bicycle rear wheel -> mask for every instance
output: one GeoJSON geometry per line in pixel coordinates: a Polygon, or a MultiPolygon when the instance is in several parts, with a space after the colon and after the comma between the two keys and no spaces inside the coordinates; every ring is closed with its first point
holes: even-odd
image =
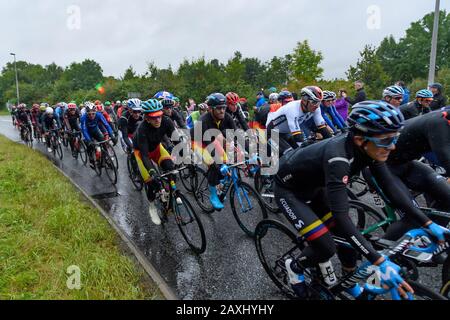
{"type": "Polygon", "coordinates": [[[255,232],[255,244],[259,259],[264,269],[273,282],[281,291],[284,294],[291,299],[298,299],[290,285],[285,263],[286,259],[294,259],[300,255],[303,247],[303,244],[292,230],[281,222],[274,220],[266,219],[258,223],[255,232]]]}
{"type": "Polygon", "coordinates": [[[193,209],[191,204],[185,196],[178,191],[173,199],[173,205],[175,209],[175,216],[176,222],[181,232],[183,237],[188,244],[195,253],[200,254],[204,252],[206,248],[206,238],[203,226],[199,218],[193,209]],[[177,198],[181,200],[181,203],[177,202],[177,198]]]}
{"type": "Polygon", "coordinates": [[[215,211],[209,199],[209,188],[206,171],[199,167],[196,167],[196,174],[198,177],[198,184],[194,194],[195,199],[200,208],[206,213],[209,214],[213,213],[215,211]]]}
{"type": "Polygon", "coordinates": [[[260,221],[267,218],[267,212],[263,201],[260,196],[253,187],[243,181],[239,181],[238,184],[233,184],[230,193],[230,203],[233,214],[239,226],[248,236],[253,237],[255,236],[255,228],[260,221]]]}

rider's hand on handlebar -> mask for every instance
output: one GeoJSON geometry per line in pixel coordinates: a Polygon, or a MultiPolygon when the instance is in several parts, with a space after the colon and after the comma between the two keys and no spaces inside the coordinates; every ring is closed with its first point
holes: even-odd
{"type": "Polygon", "coordinates": [[[450,234],[450,230],[437,224],[433,222],[426,227],[438,240],[438,243],[441,244],[445,242],[445,233],[450,234]]]}
{"type": "Polygon", "coordinates": [[[379,267],[381,282],[382,287],[386,289],[391,288],[396,288],[398,292],[403,298],[408,299],[408,293],[414,293],[414,291],[410,285],[400,276],[400,267],[396,264],[392,262],[384,255],[384,259],[379,263],[375,263],[379,267]]]}

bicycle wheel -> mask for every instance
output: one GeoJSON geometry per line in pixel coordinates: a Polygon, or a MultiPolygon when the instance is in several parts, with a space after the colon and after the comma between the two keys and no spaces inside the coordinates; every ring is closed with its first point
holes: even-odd
{"type": "Polygon", "coordinates": [[[196,167],[196,173],[198,177],[198,184],[194,194],[195,199],[200,208],[206,213],[209,214],[213,213],[215,211],[210,202],[209,197],[209,186],[206,171],[199,167],[196,167]]]}
{"type": "Polygon", "coordinates": [[[254,230],[260,221],[267,218],[267,212],[263,201],[260,196],[253,187],[243,181],[239,181],[238,184],[233,184],[230,193],[230,203],[233,214],[239,226],[248,236],[253,237],[255,236],[254,230]]]}
{"type": "Polygon", "coordinates": [[[137,191],[141,191],[143,188],[143,183],[139,170],[138,170],[136,161],[134,157],[134,155],[128,155],[127,158],[127,167],[129,175],[129,177],[137,191]]]}
{"type": "Polygon", "coordinates": [[[69,144],[69,139],[66,133],[63,133],[62,136],[62,143],[64,146],[64,147],[68,148],[69,144]]]}
{"type": "Polygon", "coordinates": [[[189,165],[183,170],[179,172],[180,179],[184,187],[188,192],[192,193],[195,191],[198,184],[198,175],[193,166],[189,165]]]}
{"type": "Polygon", "coordinates": [[[349,214],[351,219],[360,231],[365,231],[365,233],[370,233],[371,235],[382,236],[389,225],[387,223],[378,228],[375,228],[375,225],[382,222],[386,220],[386,217],[381,214],[374,208],[360,201],[354,200],[349,200],[350,209],[349,214]]]}
{"type": "Polygon", "coordinates": [[[113,162],[117,170],[119,169],[118,159],[115,152],[114,148],[108,143],[107,143],[104,145],[105,149],[113,162]]]}
{"type": "Polygon", "coordinates": [[[102,164],[104,168],[108,178],[114,186],[117,182],[117,170],[113,161],[110,156],[107,152],[103,152],[102,164]]]}
{"type": "Polygon", "coordinates": [[[25,137],[27,146],[31,148],[33,147],[33,141],[31,131],[27,130],[26,129],[25,137]]]}
{"type": "Polygon", "coordinates": [[[275,213],[280,213],[281,211],[276,203],[275,198],[273,192],[273,178],[266,176],[262,176],[259,170],[254,177],[254,183],[255,189],[260,195],[266,207],[270,212],[275,213]]]}
{"type": "Polygon", "coordinates": [[[362,177],[356,176],[349,181],[348,188],[359,198],[366,194],[369,190],[368,186],[365,180],[362,177]]]}
{"type": "Polygon", "coordinates": [[[60,143],[58,142],[56,142],[56,152],[60,160],[64,159],[63,158],[63,151],[60,143]]]}
{"type": "Polygon", "coordinates": [[[176,222],[179,228],[182,235],[185,240],[195,253],[200,254],[204,252],[206,248],[206,238],[203,226],[200,219],[195,212],[187,198],[179,192],[177,192],[175,197],[173,197],[173,205],[175,209],[175,216],[176,222]],[[177,202],[177,198],[181,200],[181,203],[177,202]]]}
{"type": "Polygon", "coordinates": [[[255,232],[255,244],[259,259],[264,269],[273,282],[281,291],[284,294],[291,299],[297,298],[289,282],[287,271],[285,267],[285,261],[289,258],[294,259],[300,255],[303,248],[303,243],[299,241],[295,233],[288,227],[279,221],[267,219],[258,223],[255,232]]]}
{"type": "Polygon", "coordinates": [[[87,151],[84,142],[78,139],[77,141],[78,145],[78,152],[81,159],[84,165],[86,165],[88,161],[87,151]]]}

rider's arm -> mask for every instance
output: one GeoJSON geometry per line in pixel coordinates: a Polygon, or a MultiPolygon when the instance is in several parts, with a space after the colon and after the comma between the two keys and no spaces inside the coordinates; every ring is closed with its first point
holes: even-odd
{"type": "Polygon", "coordinates": [[[434,152],[438,160],[440,165],[445,169],[448,174],[450,173],[450,123],[444,118],[438,117],[429,122],[428,130],[429,134],[428,139],[432,152],[434,152]]]}
{"type": "Polygon", "coordinates": [[[335,226],[345,238],[352,246],[372,263],[380,261],[381,256],[362,235],[356,227],[349,216],[349,202],[346,188],[350,173],[350,161],[344,157],[336,156],[334,157],[327,157],[327,161],[324,165],[325,168],[326,184],[330,208],[335,220],[336,226],[335,226]]]}
{"type": "Polygon", "coordinates": [[[112,139],[114,136],[114,134],[110,126],[105,118],[102,113],[97,112],[96,115],[96,116],[101,122],[107,130],[109,134],[109,135],[112,139]]]}
{"type": "Polygon", "coordinates": [[[246,119],[244,115],[240,105],[238,105],[237,108],[237,118],[240,124],[241,128],[245,131],[247,131],[249,128],[248,123],[247,125],[246,119]]]}
{"type": "Polygon", "coordinates": [[[179,112],[175,110],[173,110],[173,112],[175,116],[175,120],[177,123],[178,127],[182,129],[186,129],[186,123],[185,121],[179,112]]]}
{"type": "Polygon", "coordinates": [[[382,190],[393,204],[404,212],[410,217],[416,221],[420,226],[424,226],[429,224],[430,220],[422,211],[414,206],[409,195],[404,191],[404,188],[398,186],[396,181],[393,176],[385,162],[374,162],[369,166],[372,174],[376,180],[382,190]]]}
{"type": "Polygon", "coordinates": [[[148,155],[150,151],[149,148],[149,143],[146,132],[145,133],[145,128],[141,127],[139,127],[137,132],[136,133],[136,140],[137,144],[136,149],[138,149],[141,155],[141,159],[146,170],[149,171],[152,167],[152,165],[148,155]]]}
{"type": "Polygon", "coordinates": [[[87,114],[84,114],[81,118],[80,123],[81,121],[81,130],[85,140],[89,142],[91,141],[91,138],[88,131],[87,124],[87,114]]]}
{"type": "Polygon", "coordinates": [[[124,117],[121,117],[119,120],[118,124],[120,132],[122,133],[123,140],[128,147],[128,148],[132,149],[133,147],[128,136],[128,119],[124,117]]]}
{"type": "Polygon", "coordinates": [[[314,113],[313,119],[317,128],[317,131],[322,135],[323,139],[326,139],[331,137],[332,136],[330,132],[329,132],[327,128],[325,119],[322,116],[322,114],[320,108],[317,108],[314,113]]]}

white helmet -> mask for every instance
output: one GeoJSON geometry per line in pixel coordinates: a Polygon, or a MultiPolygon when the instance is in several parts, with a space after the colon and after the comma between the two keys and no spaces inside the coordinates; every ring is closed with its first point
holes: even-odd
{"type": "Polygon", "coordinates": [[[278,102],[278,95],[279,97],[278,93],[271,93],[269,96],[269,101],[270,103],[274,103],[278,102]]]}
{"type": "Polygon", "coordinates": [[[49,107],[47,107],[45,111],[45,113],[49,115],[53,115],[54,111],[53,108],[49,107]]]}

